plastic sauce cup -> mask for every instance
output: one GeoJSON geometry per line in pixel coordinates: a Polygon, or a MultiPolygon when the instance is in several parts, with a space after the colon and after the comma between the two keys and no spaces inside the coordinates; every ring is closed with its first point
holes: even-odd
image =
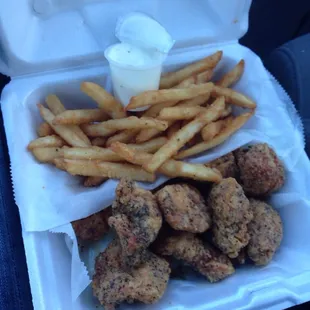
{"type": "MultiPolygon", "coordinates": [[[[105,51],[105,57],[109,62],[111,74],[114,96],[122,103],[124,107],[127,106],[131,98],[132,97],[142,92],[149,90],[157,90],[159,87],[160,78],[162,70],[162,64],[166,56],[167,55],[157,51],[140,48],[128,43],[119,43],[108,47],[105,51]]],[[[142,107],[133,111],[142,111],[147,109],[149,107],[142,107]]]]}

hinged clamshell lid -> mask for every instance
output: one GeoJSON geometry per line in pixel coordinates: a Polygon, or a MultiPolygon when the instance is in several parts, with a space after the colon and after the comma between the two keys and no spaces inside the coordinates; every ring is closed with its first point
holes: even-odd
{"type": "MultiPolygon", "coordinates": [[[[12,77],[29,74],[84,65],[105,61],[104,54],[105,48],[118,41],[115,35],[115,28],[119,17],[134,12],[141,12],[150,16],[163,26],[175,41],[172,52],[183,48],[233,40],[237,40],[244,35],[248,27],[248,12],[252,0],[129,0],[29,0],[12,0],[8,1],[0,1],[0,71],[12,77]]],[[[147,29],[143,29],[143,33],[147,33],[147,29]]]]}

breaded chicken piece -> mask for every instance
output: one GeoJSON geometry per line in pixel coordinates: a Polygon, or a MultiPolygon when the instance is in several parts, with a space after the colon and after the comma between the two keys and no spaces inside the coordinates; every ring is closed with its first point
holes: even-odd
{"type": "Polygon", "coordinates": [[[104,252],[100,253],[96,259],[95,268],[92,285],[94,294],[99,300],[102,305],[108,310],[115,309],[116,305],[122,302],[132,302],[135,300],[149,304],[158,301],[164,293],[168,282],[170,271],[168,262],[152,253],[148,251],[148,257],[147,262],[135,268],[129,269],[122,264],[122,250],[118,240],[113,240],[104,252]]]}
{"type": "Polygon", "coordinates": [[[248,195],[257,196],[266,196],[280,189],[283,185],[285,181],[285,171],[283,165],[273,150],[266,144],[257,144],[255,145],[238,149],[235,153],[236,161],[240,171],[240,176],[241,184],[248,195]]]}
{"type": "Polygon", "coordinates": [[[170,236],[165,241],[160,244],[157,244],[156,252],[161,255],[168,256],[173,256],[178,259],[181,260],[195,269],[207,278],[211,282],[215,282],[223,279],[234,273],[234,268],[227,256],[221,253],[208,244],[204,243],[194,234],[186,232],[180,232],[176,235],[170,236]]]}
{"type": "Polygon", "coordinates": [[[213,241],[220,250],[231,258],[236,258],[242,248],[243,248],[248,244],[249,240],[248,225],[253,217],[252,209],[250,207],[249,201],[245,195],[242,188],[234,178],[228,178],[223,180],[218,184],[213,186],[209,196],[209,204],[213,211],[213,225],[212,229],[213,235],[213,241]]]}
{"type": "Polygon", "coordinates": [[[137,188],[133,181],[126,179],[122,179],[119,183],[116,192],[116,199],[112,206],[112,217],[109,218],[109,225],[114,228],[119,238],[124,256],[130,256],[147,248],[156,238],[162,224],[162,218],[155,196],[149,191],[143,189],[137,188]]]}
{"type": "Polygon", "coordinates": [[[227,177],[237,178],[238,174],[238,168],[236,163],[235,158],[232,152],[229,153],[207,164],[206,165],[206,166],[211,168],[215,168],[220,171],[221,175],[222,173],[223,178],[229,178],[227,177]]]}
{"type": "Polygon", "coordinates": [[[256,265],[264,265],[268,264],[271,260],[276,251],[279,247],[283,236],[282,222],[278,212],[265,202],[253,199],[250,199],[250,205],[253,211],[254,217],[252,221],[248,226],[250,235],[250,241],[247,247],[247,252],[249,257],[254,261],[256,265]]]}
{"type": "Polygon", "coordinates": [[[156,197],[160,208],[161,209],[165,219],[173,229],[197,233],[201,233],[210,228],[211,220],[210,211],[205,202],[203,197],[197,189],[187,184],[177,184],[166,186],[156,193],[156,197]]]}
{"type": "Polygon", "coordinates": [[[111,214],[111,206],[101,211],[92,215],[82,219],[74,221],[71,223],[76,235],[78,239],[85,241],[96,241],[102,238],[109,230],[108,219],[111,214]]]}

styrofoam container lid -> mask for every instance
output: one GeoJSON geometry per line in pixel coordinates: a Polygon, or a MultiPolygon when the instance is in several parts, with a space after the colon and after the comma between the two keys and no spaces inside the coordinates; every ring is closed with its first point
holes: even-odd
{"type": "MultiPolygon", "coordinates": [[[[159,29],[161,24],[175,41],[171,54],[180,50],[180,49],[239,39],[248,29],[248,16],[251,0],[238,0],[233,1],[221,0],[130,0],[107,1],[103,0],[11,0],[9,1],[0,1],[0,72],[13,77],[29,74],[40,74],[47,71],[90,65],[105,62],[104,51],[107,47],[117,42],[115,35],[115,26],[119,17],[136,11],[143,12],[138,18],[143,19],[147,16],[151,16],[158,24],[148,22],[150,27],[159,29]]],[[[120,23],[120,30],[118,34],[122,40],[128,38],[128,33],[121,31],[124,24],[120,23]]],[[[144,38],[150,29],[141,29],[141,38],[144,38]]],[[[160,49],[165,50],[170,45],[161,44],[158,40],[160,49]]],[[[132,23],[133,16],[129,16],[125,24],[132,23]]],[[[163,31],[162,36],[168,37],[163,31]]],[[[138,15],[134,15],[135,21],[138,15]]]]}

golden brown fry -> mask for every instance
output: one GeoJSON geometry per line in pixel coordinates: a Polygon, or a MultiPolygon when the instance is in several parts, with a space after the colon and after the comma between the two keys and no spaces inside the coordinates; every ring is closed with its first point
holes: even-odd
{"type": "MultiPolygon", "coordinates": [[[[45,101],[51,112],[56,116],[66,111],[65,107],[64,106],[56,95],[50,95],[48,96],[47,96],[45,101]]],[[[71,129],[71,131],[75,132],[77,136],[78,136],[84,141],[86,145],[91,145],[90,141],[86,135],[84,133],[79,126],[75,125],[69,125],[66,127],[71,129]]]]}
{"type": "Polygon", "coordinates": [[[52,128],[48,123],[44,122],[40,124],[37,130],[37,131],[39,137],[43,137],[47,136],[55,134],[54,133],[54,132],[52,128]]]}
{"type": "Polygon", "coordinates": [[[177,107],[164,108],[160,113],[159,115],[159,119],[166,120],[177,120],[192,119],[196,117],[199,114],[206,111],[206,108],[200,107],[201,106],[187,107],[181,107],[177,106],[177,107]]]}
{"type": "Polygon", "coordinates": [[[216,135],[220,133],[223,128],[225,127],[227,121],[226,119],[223,119],[210,123],[203,128],[201,132],[202,137],[204,141],[209,141],[213,139],[216,135]]]}
{"type": "Polygon", "coordinates": [[[131,164],[116,163],[110,162],[93,161],[85,160],[78,160],[64,159],[64,163],[66,171],[73,175],[89,176],[104,177],[118,179],[126,177],[136,181],[153,182],[155,181],[155,175],[147,172],[141,168],[131,164]]]}
{"type": "Polygon", "coordinates": [[[91,144],[94,146],[104,147],[106,144],[106,140],[107,142],[106,138],[102,137],[95,137],[97,138],[93,138],[91,141],[91,144]]]}
{"type": "Polygon", "coordinates": [[[52,161],[52,162],[57,168],[61,170],[65,170],[65,168],[64,159],[61,157],[57,158],[54,158],[52,161]]]}
{"type": "Polygon", "coordinates": [[[186,88],[155,90],[147,91],[140,94],[131,98],[130,102],[125,109],[129,110],[147,106],[157,104],[168,101],[179,101],[193,98],[197,96],[209,93],[212,89],[214,85],[210,82],[197,85],[191,85],[190,87],[186,88]]]}
{"type": "Polygon", "coordinates": [[[240,93],[228,88],[218,87],[220,86],[214,86],[211,91],[211,96],[216,97],[220,96],[224,96],[226,102],[242,107],[246,108],[255,109],[256,107],[256,103],[248,97],[240,93]]]}
{"type": "Polygon", "coordinates": [[[198,96],[194,98],[186,100],[179,102],[177,106],[180,107],[189,107],[200,106],[206,103],[210,97],[210,96],[209,92],[208,94],[198,96]]]}
{"type": "Polygon", "coordinates": [[[229,87],[238,81],[241,77],[244,71],[245,61],[242,59],[232,70],[228,72],[218,81],[215,84],[222,87],[229,87]]]}
{"type": "Polygon", "coordinates": [[[169,127],[167,131],[167,136],[169,140],[175,133],[181,129],[181,122],[177,121],[175,122],[169,127]]]}
{"type": "Polygon", "coordinates": [[[96,84],[92,82],[83,82],[81,85],[81,90],[93,99],[98,104],[99,108],[103,109],[111,118],[115,119],[124,118],[126,117],[126,113],[121,103],[117,100],[103,88],[97,84],[96,84]]]}
{"type": "Polygon", "coordinates": [[[253,112],[248,112],[250,113],[245,113],[233,119],[229,126],[225,127],[215,138],[207,142],[203,142],[196,145],[186,150],[182,151],[174,157],[177,159],[181,159],[198,154],[202,152],[210,149],[222,143],[229,138],[229,137],[243,126],[253,114],[253,112]]]}
{"type": "Polygon", "coordinates": [[[63,149],[56,147],[43,147],[41,148],[36,148],[32,150],[33,155],[34,155],[39,162],[48,162],[52,163],[55,158],[59,158],[63,156],[63,149]]]}
{"type": "Polygon", "coordinates": [[[55,116],[54,115],[51,111],[40,104],[38,104],[39,109],[42,117],[52,128],[58,135],[62,138],[70,145],[80,147],[86,147],[90,145],[90,143],[88,144],[83,140],[72,130],[71,126],[59,125],[54,125],[53,122],[55,116]]]}
{"type": "Polygon", "coordinates": [[[85,124],[81,125],[82,128],[85,133],[90,137],[106,137],[110,136],[116,132],[118,130],[112,129],[108,129],[105,127],[100,123],[96,124],[85,124]]]}
{"type": "Polygon", "coordinates": [[[222,51],[217,51],[217,52],[201,60],[194,63],[190,64],[183,68],[175,72],[171,72],[164,75],[161,79],[160,83],[160,87],[161,89],[165,89],[170,88],[179,83],[183,80],[194,74],[207,70],[212,69],[216,66],[221,59],[223,54],[222,51]]]}
{"type": "MultiPolygon", "coordinates": [[[[222,178],[220,173],[216,169],[212,169],[208,168],[202,164],[191,164],[189,163],[176,161],[172,159],[170,159],[159,168],[159,172],[170,177],[184,177],[202,181],[220,182],[222,178]]],[[[134,164],[139,165],[143,165],[151,159],[152,155],[145,152],[137,151],[130,147],[122,143],[117,142],[112,144],[111,148],[112,148],[114,152],[121,156],[127,161],[134,164]]]]}
{"type": "MultiPolygon", "coordinates": [[[[91,147],[85,147],[81,148],[77,147],[65,148],[63,150],[63,156],[65,159],[88,160],[96,160],[113,162],[117,162],[122,161],[122,158],[113,152],[111,149],[98,147],[96,145],[91,147]]],[[[149,141],[145,143],[141,144],[129,144],[129,146],[138,151],[142,151],[152,153],[156,152],[159,148],[167,142],[167,138],[161,137],[149,141]]]]}
{"type": "Polygon", "coordinates": [[[198,116],[192,121],[184,127],[179,130],[172,138],[168,140],[166,144],[161,147],[153,156],[151,160],[143,166],[145,170],[152,173],[156,171],[165,161],[172,157],[189,141],[207,124],[219,118],[220,115],[225,107],[225,102],[223,97],[220,97],[203,113],[198,116]]]}
{"type": "Polygon", "coordinates": [[[41,147],[60,147],[64,145],[65,145],[65,141],[59,137],[55,135],[51,135],[49,136],[41,137],[34,140],[29,143],[27,148],[29,149],[27,150],[31,150],[35,148],[41,147]]]}
{"type": "Polygon", "coordinates": [[[141,130],[137,130],[129,129],[128,130],[124,130],[112,136],[107,140],[106,145],[108,147],[114,142],[120,141],[119,142],[127,143],[131,142],[134,138],[140,131],[141,130]]]}
{"type": "Polygon", "coordinates": [[[109,117],[105,112],[104,110],[100,109],[82,109],[80,110],[67,110],[61,113],[56,116],[53,123],[57,125],[58,124],[62,124],[66,125],[70,124],[77,125],[91,122],[100,121],[105,121],[109,119],[109,117]]]}
{"type": "Polygon", "coordinates": [[[109,179],[105,177],[99,177],[89,176],[91,177],[86,177],[83,183],[84,186],[87,187],[95,187],[99,186],[105,182],[105,181],[109,179]]]}
{"type": "Polygon", "coordinates": [[[100,124],[103,127],[109,129],[119,130],[136,129],[142,129],[155,128],[161,131],[162,131],[166,130],[168,125],[167,122],[155,119],[156,118],[151,118],[143,117],[139,118],[135,116],[131,116],[123,119],[111,120],[109,120],[100,124]]]}

